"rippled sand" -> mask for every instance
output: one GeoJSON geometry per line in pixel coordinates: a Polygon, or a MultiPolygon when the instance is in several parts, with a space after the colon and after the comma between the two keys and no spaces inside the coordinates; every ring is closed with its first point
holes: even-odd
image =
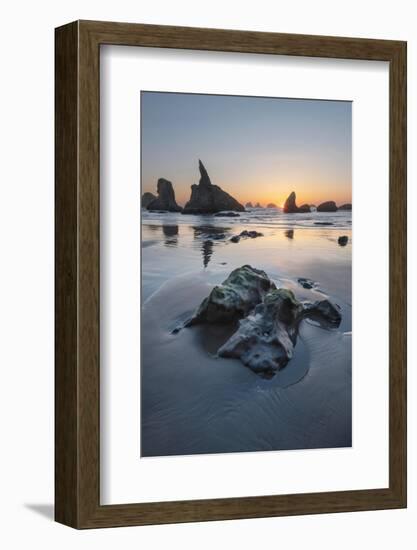
{"type": "Polygon", "coordinates": [[[351,446],[351,240],[350,213],[312,215],[289,218],[272,212],[270,221],[265,212],[263,219],[217,218],[210,216],[184,216],[173,214],[145,214],[142,226],[142,326],[141,397],[141,456],[339,447],[351,446]],[[239,360],[217,358],[215,351],[229,335],[224,327],[193,327],[173,335],[171,331],[190,315],[214,285],[222,282],[233,269],[246,263],[263,270],[280,286],[291,288],[299,299],[313,301],[327,296],[342,307],[342,325],[336,330],[324,330],[306,320],[301,323],[294,358],[272,379],[263,379],[244,366],[239,360]],[[235,245],[227,239],[243,229],[255,229],[263,233],[264,237],[244,240],[235,245]],[[296,282],[300,276],[317,281],[314,289],[305,289],[296,282]],[[339,235],[349,236],[349,244],[341,248],[337,241],[339,235]],[[313,222],[327,220],[333,226],[317,226],[313,222]]]}

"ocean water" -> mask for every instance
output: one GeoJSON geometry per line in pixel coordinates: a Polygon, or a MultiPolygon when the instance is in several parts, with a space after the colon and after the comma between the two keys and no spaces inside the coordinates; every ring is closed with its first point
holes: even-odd
{"type": "Polygon", "coordinates": [[[266,451],[351,446],[351,265],[352,239],[351,212],[295,214],[287,215],[276,209],[254,209],[235,218],[142,211],[141,292],[142,300],[141,363],[141,453],[142,457],[205,453],[266,451]],[[326,330],[302,320],[293,359],[272,379],[262,379],[236,359],[219,359],[215,352],[229,335],[224,327],[194,327],[173,335],[172,330],[191,315],[213,286],[222,282],[232,270],[245,264],[264,270],[278,286],[292,289],[299,300],[314,301],[327,297],[338,304],[342,311],[342,323],[338,329],[326,330]],[[233,243],[229,238],[245,229],[260,231],[264,236],[233,243]],[[314,289],[304,289],[297,280],[302,277],[315,281],[314,289]],[[348,236],[348,245],[338,245],[338,236],[348,236]]]}

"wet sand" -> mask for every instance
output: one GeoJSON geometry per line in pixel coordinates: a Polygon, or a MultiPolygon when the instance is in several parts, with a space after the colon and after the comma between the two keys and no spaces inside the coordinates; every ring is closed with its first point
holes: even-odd
{"type": "Polygon", "coordinates": [[[204,453],[263,451],[351,446],[351,238],[350,213],[339,216],[316,214],[288,219],[275,213],[269,217],[262,213],[259,219],[225,219],[208,216],[183,216],[175,214],[144,216],[142,226],[142,268],[141,453],[143,457],[204,453]],[[264,270],[277,285],[293,290],[299,300],[315,301],[327,297],[342,308],[342,322],[338,329],[323,329],[306,320],[302,320],[294,356],[287,366],[270,379],[262,378],[243,365],[239,360],[218,358],[215,351],[229,337],[232,327],[193,327],[172,335],[172,330],[188,318],[214,285],[222,282],[232,270],[245,264],[264,270]],[[228,238],[244,229],[255,229],[263,233],[263,237],[231,243],[228,238]],[[297,282],[302,276],[316,282],[314,289],[305,289],[297,282]],[[337,245],[339,235],[347,235],[350,239],[346,246],[337,245]],[[328,226],[314,225],[318,221],[332,223],[328,226]]]}

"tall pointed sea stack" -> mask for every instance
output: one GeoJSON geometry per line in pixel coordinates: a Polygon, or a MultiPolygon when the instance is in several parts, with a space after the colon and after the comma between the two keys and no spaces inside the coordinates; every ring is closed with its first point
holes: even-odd
{"type": "Polygon", "coordinates": [[[226,192],[222,190],[219,186],[212,184],[206,169],[200,159],[199,162],[200,180],[198,185],[194,184],[191,187],[191,195],[190,199],[186,204],[182,213],[185,214],[208,214],[223,211],[245,211],[245,209],[239,202],[226,192]]]}
{"type": "Polygon", "coordinates": [[[158,196],[147,205],[147,210],[163,210],[171,212],[179,212],[183,209],[176,203],[175,197],[175,193],[171,182],[163,178],[159,178],[157,185],[157,190],[158,196]]]}
{"type": "Polygon", "coordinates": [[[284,213],[307,213],[311,211],[311,210],[308,204],[305,204],[300,207],[299,208],[296,204],[296,195],[294,191],[288,196],[288,197],[285,202],[283,209],[284,213]]]}

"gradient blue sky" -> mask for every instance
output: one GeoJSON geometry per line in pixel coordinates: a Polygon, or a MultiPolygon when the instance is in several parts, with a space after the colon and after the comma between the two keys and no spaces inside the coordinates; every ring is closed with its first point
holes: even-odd
{"type": "Polygon", "coordinates": [[[339,203],[351,202],[351,126],[351,102],[186,94],[155,92],[141,92],[142,192],[149,191],[155,193],[158,177],[164,177],[173,183],[178,203],[183,205],[189,198],[191,185],[199,181],[198,158],[204,163],[212,181],[243,203],[249,201],[282,205],[291,190],[297,193],[297,203],[319,203],[329,199],[339,203]]]}

